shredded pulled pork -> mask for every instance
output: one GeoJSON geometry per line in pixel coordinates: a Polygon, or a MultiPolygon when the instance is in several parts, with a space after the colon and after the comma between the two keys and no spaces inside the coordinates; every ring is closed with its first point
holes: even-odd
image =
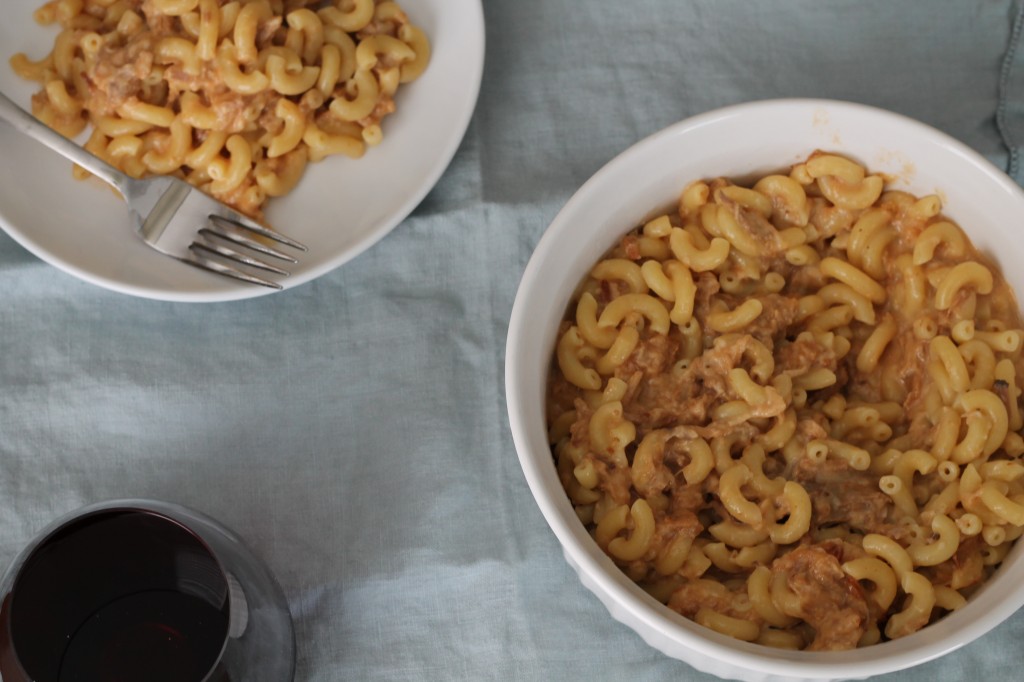
{"type": "MultiPolygon", "coordinates": [[[[652,367],[664,368],[668,366],[678,345],[665,341],[668,337],[655,337],[648,342],[641,343],[640,347],[620,369],[622,375],[631,375],[642,371],[644,380],[638,389],[624,405],[627,418],[648,428],[659,428],[670,425],[682,425],[694,427],[694,432],[705,438],[710,438],[728,433],[738,424],[723,422],[712,424],[708,413],[711,406],[732,397],[727,378],[729,370],[740,366],[744,354],[755,341],[753,335],[743,334],[730,343],[716,344],[682,372],[651,371],[652,367]]],[[[785,411],[785,402],[777,392],[771,391],[772,401],[759,407],[756,417],[773,417],[785,411]]]]}
{"type": "Polygon", "coordinates": [[[891,506],[891,499],[879,489],[876,476],[866,472],[856,471],[843,459],[831,458],[819,463],[806,458],[800,460],[792,471],[792,479],[801,483],[811,499],[815,526],[826,527],[844,523],[864,533],[886,533],[890,527],[888,517],[891,506]]]}
{"type": "Polygon", "coordinates": [[[798,607],[787,614],[804,620],[814,628],[816,635],[807,650],[842,650],[855,648],[866,630],[869,614],[867,601],[859,583],[844,572],[835,553],[842,551],[836,542],[799,547],[773,562],[771,570],[785,579],[785,584],[797,598],[798,607]]]}

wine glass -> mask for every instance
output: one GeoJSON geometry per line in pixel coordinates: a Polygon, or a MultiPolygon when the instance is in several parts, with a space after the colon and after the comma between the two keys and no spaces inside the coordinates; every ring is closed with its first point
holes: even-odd
{"type": "Polygon", "coordinates": [[[7,682],[291,682],[294,676],[295,644],[292,621],[283,593],[272,575],[236,535],[206,515],[172,503],[127,498],[90,505],[52,523],[20,553],[0,582],[0,677],[7,682]]]}

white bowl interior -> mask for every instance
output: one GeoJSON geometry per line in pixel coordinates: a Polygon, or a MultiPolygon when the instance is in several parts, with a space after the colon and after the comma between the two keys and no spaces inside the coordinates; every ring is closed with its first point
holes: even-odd
{"type": "Polygon", "coordinates": [[[510,423],[522,467],[540,508],[564,548],[566,558],[617,619],[634,628],[649,644],[708,673],[748,680],[859,678],[905,668],[945,654],[988,631],[1024,604],[1024,545],[1017,545],[994,578],[963,609],[909,637],[873,646],[869,657],[861,650],[846,652],[785,652],[739,642],[701,627],[657,603],[627,578],[594,543],[576,516],[555,472],[544,423],[545,384],[557,327],[575,287],[604,252],[625,232],[675,203],[683,186],[694,180],[719,176],[741,179],[787,168],[817,149],[836,151],[892,176],[893,186],[921,195],[936,193],[943,198],[945,214],[960,224],[978,248],[995,262],[1015,291],[1024,291],[1024,269],[1010,267],[1024,259],[1024,243],[1014,234],[1018,217],[1024,214],[1024,192],[978,154],[943,133],[896,114],[849,103],[813,100],[775,100],[734,106],[683,121],[638,143],[601,169],[568,202],[541,239],[523,275],[511,317],[506,358],[506,388],[510,423]]]}

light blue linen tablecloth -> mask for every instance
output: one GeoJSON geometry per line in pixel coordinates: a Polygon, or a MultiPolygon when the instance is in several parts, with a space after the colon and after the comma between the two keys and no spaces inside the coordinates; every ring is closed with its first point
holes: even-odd
{"type": "MultiPolygon", "coordinates": [[[[571,571],[525,484],[509,434],[502,377],[506,324],[520,275],[544,228],[577,187],[609,160],[637,140],[687,116],[746,100],[788,96],[841,98],[885,107],[935,125],[1006,168],[1011,146],[1024,140],[1024,54],[1007,54],[1019,5],[1008,0],[807,0],[757,3],[732,0],[485,0],[488,48],[481,100],[463,145],[438,185],[406,221],[366,254],[311,284],[253,301],[205,305],[154,303],[96,289],[41,262],[0,234],[0,564],[4,565],[49,520],[83,504],[125,495],[162,498],[199,508],[244,535],[279,577],[296,620],[299,680],[479,680],[710,679],[648,647],[635,633],[614,621],[571,571]]],[[[905,681],[1021,680],[1024,612],[983,638],[944,659],[885,678],[905,681]]]]}

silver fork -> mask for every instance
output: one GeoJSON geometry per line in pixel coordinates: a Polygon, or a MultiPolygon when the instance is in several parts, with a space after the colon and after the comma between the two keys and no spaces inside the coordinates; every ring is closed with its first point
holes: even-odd
{"type": "Polygon", "coordinates": [[[268,229],[183,181],[169,176],[159,176],[138,180],[128,176],[43,124],[0,93],[0,118],[22,133],[45,145],[111,185],[127,202],[132,225],[145,243],[160,252],[190,265],[233,279],[276,289],[283,289],[277,282],[250,273],[237,266],[260,270],[282,277],[290,275],[287,270],[265,260],[273,259],[282,263],[298,264],[297,259],[280,249],[266,245],[256,238],[261,237],[298,251],[307,251],[306,247],[294,239],[268,229]]]}

